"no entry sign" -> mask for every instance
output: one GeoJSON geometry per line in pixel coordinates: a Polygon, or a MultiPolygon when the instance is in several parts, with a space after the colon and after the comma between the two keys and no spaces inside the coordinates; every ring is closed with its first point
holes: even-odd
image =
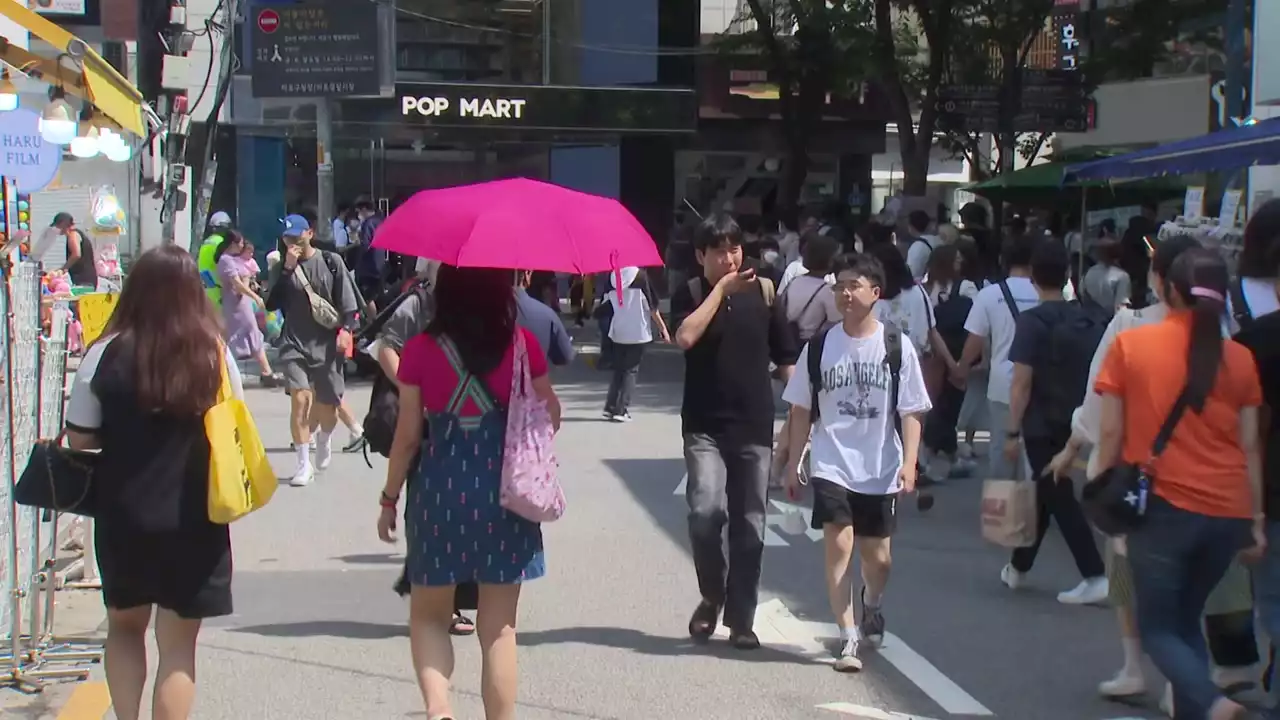
{"type": "Polygon", "coordinates": [[[280,25],[280,16],[275,10],[269,9],[264,9],[259,14],[257,20],[257,24],[260,30],[266,34],[271,34],[277,31],[280,25]]]}

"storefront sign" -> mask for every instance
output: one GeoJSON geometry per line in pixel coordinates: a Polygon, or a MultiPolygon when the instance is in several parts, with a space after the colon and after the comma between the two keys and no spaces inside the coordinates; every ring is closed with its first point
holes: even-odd
{"type": "Polygon", "coordinates": [[[458,106],[453,108],[451,99],[447,97],[423,97],[403,96],[401,100],[402,114],[408,116],[415,112],[421,115],[431,117],[445,117],[452,113],[462,118],[470,117],[521,120],[527,100],[520,98],[496,98],[466,97],[460,98],[458,106]]]}
{"type": "Polygon", "coordinates": [[[1059,0],[1055,3],[1054,16],[1054,26],[1057,37],[1057,55],[1056,68],[1062,70],[1077,70],[1080,66],[1081,55],[1082,25],[1080,21],[1080,4],[1078,0],[1059,0]]]}
{"type": "Polygon", "coordinates": [[[0,174],[16,183],[20,192],[27,193],[40,190],[50,183],[57,174],[63,156],[63,147],[43,140],[39,128],[40,115],[31,110],[17,109],[0,114],[0,174]]]}
{"type": "Polygon", "coordinates": [[[343,107],[343,120],[368,123],[408,121],[436,127],[472,127],[559,130],[593,130],[623,132],[691,132],[696,129],[697,103],[693,90],[461,84],[402,84],[399,88],[394,117],[386,117],[386,104],[376,101],[355,101],[343,107]]]}
{"type": "Polygon", "coordinates": [[[356,95],[378,95],[381,89],[379,20],[375,4],[350,0],[322,0],[293,4],[257,4],[250,7],[248,16],[252,24],[252,58],[249,64],[253,95],[257,98],[340,97],[356,95]]]}

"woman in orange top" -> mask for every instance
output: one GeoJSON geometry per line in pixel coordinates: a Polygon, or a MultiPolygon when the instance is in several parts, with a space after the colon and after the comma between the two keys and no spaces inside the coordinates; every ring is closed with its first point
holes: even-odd
{"type": "Polygon", "coordinates": [[[1246,708],[1223,696],[1210,679],[1208,655],[1200,621],[1207,599],[1236,555],[1250,544],[1251,527],[1255,554],[1264,546],[1258,413],[1262,400],[1258,373],[1248,349],[1224,337],[1221,328],[1229,275],[1222,258],[1213,251],[1196,247],[1183,253],[1174,263],[1163,291],[1171,310],[1166,320],[1119,333],[1094,384],[1102,400],[1098,468],[1149,461],[1154,439],[1185,385],[1190,402],[1162,455],[1151,463],[1153,486],[1144,524],[1126,539],[1132,570],[1139,628],[1143,647],[1173,687],[1175,718],[1229,720],[1245,717],[1246,708]]]}

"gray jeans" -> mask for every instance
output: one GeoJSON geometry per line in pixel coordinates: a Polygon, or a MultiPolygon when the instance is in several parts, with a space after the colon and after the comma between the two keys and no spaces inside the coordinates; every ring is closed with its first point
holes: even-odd
{"type": "Polygon", "coordinates": [[[768,482],[772,451],[768,445],[730,444],[706,434],[685,434],[684,449],[688,475],[687,493],[689,529],[694,563],[702,599],[724,609],[723,619],[726,626],[738,632],[752,631],[762,565],[768,482]],[[726,523],[728,527],[727,555],[723,535],[726,523]]]}
{"type": "Polygon", "coordinates": [[[633,344],[613,343],[612,358],[613,365],[611,382],[608,389],[604,411],[614,415],[627,415],[637,383],[639,369],[646,345],[642,344],[633,344]]]}

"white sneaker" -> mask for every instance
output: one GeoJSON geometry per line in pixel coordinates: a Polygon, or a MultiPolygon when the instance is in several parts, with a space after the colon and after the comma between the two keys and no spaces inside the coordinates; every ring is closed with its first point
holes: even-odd
{"type": "Polygon", "coordinates": [[[1127,698],[1145,694],[1146,690],[1144,679],[1140,672],[1131,671],[1126,668],[1121,670],[1116,676],[1099,684],[1098,691],[1103,698],[1114,699],[1127,698]]]}
{"type": "Polygon", "coordinates": [[[836,657],[833,667],[837,672],[846,673],[854,673],[862,670],[863,664],[859,657],[859,641],[856,639],[849,639],[843,641],[840,649],[836,657]]]}
{"type": "Polygon", "coordinates": [[[1073,589],[1059,593],[1057,598],[1060,603],[1071,605],[1088,605],[1104,603],[1108,598],[1109,592],[1109,584],[1107,578],[1103,577],[1084,579],[1073,589]]]}
{"type": "Polygon", "coordinates": [[[310,485],[314,479],[314,468],[309,464],[299,467],[290,480],[290,485],[294,487],[304,487],[310,485]]]}
{"type": "Polygon", "coordinates": [[[331,463],[333,454],[331,439],[327,439],[323,441],[319,440],[314,441],[315,451],[315,465],[316,469],[322,471],[327,470],[331,463]]]}
{"type": "Polygon", "coordinates": [[[961,442],[958,446],[958,450],[957,454],[962,458],[968,460],[976,459],[977,454],[975,448],[971,443],[965,442],[961,442]]]}
{"type": "Polygon", "coordinates": [[[1000,576],[1002,582],[1012,590],[1018,590],[1023,584],[1025,578],[1025,574],[1013,568],[1012,564],[1006,564],[1002,570],[1000,576]]]}

